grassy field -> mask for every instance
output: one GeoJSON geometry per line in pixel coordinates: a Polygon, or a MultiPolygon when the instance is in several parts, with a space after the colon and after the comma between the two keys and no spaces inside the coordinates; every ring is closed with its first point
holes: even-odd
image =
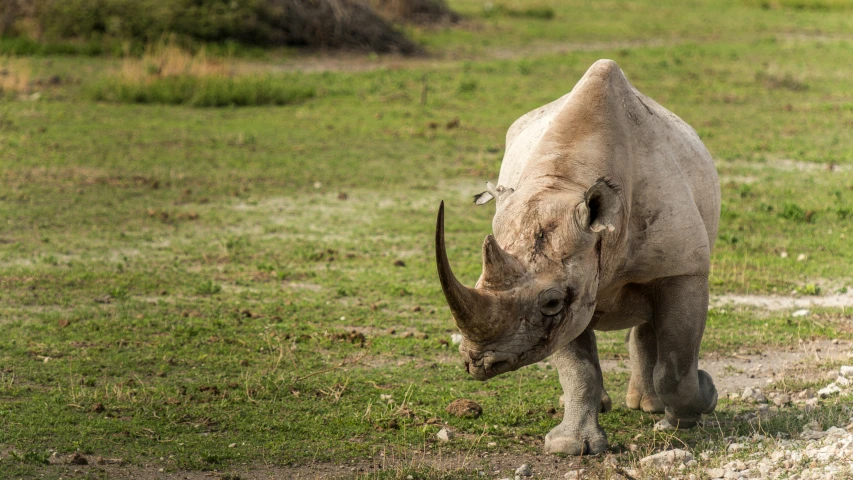
{"type": "MultiPolygon", "coordinates": [[[[502,2],[486,11],[482,2],[449,2],[467,18],[459,28],[410,30],[437,60],[384,69],[373,56],[357,60],[381,68],[299,74],[286,67],[300,57],[270,55],[265,62],[225,58],[227,73],[184,72],[168,78],[142,66],[138,80],[127,80],[123,60],[97,57],[21,57],[0,59],[0,176],[0,468],[14,478],[67,476],[67,467],[47,466],[51,452],[120,458],[129,469],[151,464],[166,471],[214,471],[229,479],[263,468],[358,465],[336,473],[373,478],[441,478],[443,468],[415,463],[417,455],[477,458],[494,451],[533,456],[561,415],[556,372],[544,363],[479,384],[463,374],[449,336],[455,331],[437,281],[431,254],[435,214],[440,199],[448,202],[448,252],[459,277],[471,285],[480,272],[479,244],[490,229],[491,207],[474,208],[470,197],[497,176],[506,129],[516,117],[569,91],[590,64],[598,58],[614,58],[638,88],[694,125],[717,160],[723,191],[721,230],[713,259],[712,293],[826,295],[853,286],[853,147],[848,134],[853,123],[853,17],[846,2],[670,2],[540,2],[553,16],[526,12],[526,2],[502,2]],[[456,419],[443,410],[455,398],[473,398],[485,408],[480,419],[456,419]],[[169,103],[152,94],[177,77],[191,93],[169,103]],[[266,86],[296,95],[267,106],[251,94],[266,86]],[[439,444],[434,435],[446,422],[460,434],[451,443],[439,444]],[[370,469],[379,457],[397,459],[394,469],[370,469]],[[142,96],[118,94],[129,85],[142,90],[142,96]]],[[[711,309],[702,352],[721,356],[794,347],[803,339],[853,338],[850,307],[792,319],[789,310],[711,309]]],[[[733,420],[743,406],[723,401],[718,409],[722,426],[668,435],[652,433],[653,417],[624,408],[625,373],[604,373],[616,409],[601,418],[618,458],[629,460],[669,444],[719,450],[722,437],[751,431],[751,425],[733,420]]],[[[600,336],[602,358],[625,358],[622,331],[600,336]]],[[[793,431],[807,421],[792,414],[761,425],[769,433],[793,431]]],[[[816,415],[827,425],[842,421],[841,405],[821,407],[816,415]]],[[[452,478],[472,475],[471,461],[452,478]]],[[[109,475],[92,467],[85,475],[109,475]]]]}

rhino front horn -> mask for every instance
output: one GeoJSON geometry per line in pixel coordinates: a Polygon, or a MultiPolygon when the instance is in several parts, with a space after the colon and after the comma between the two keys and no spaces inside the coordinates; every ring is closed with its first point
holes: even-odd
{"type": "Polygon", "coordinates": [[[494,300],[491,295],[466,287],[457,280],[450,267],[446,252],[444,234],[444,202],[442,201],[438,212],[435,243],[437,268],[442,289],[457,325],[463,332],[473,340],[487,338],[493,333],[489,320],[494,300]]]}

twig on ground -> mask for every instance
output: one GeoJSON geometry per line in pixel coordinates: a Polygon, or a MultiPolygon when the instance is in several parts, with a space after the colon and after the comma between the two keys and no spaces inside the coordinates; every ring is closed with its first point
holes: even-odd
{"type": "Polygon", "coordinates": [[[290,387],[297,383],[311,377],[322,374],[342,368],[349,366],[353,366],[359,363],[367,356],[368,352],[364,352],[353,359],[346,359],[337,365],[298,377],[291,382],[290,387]]]}

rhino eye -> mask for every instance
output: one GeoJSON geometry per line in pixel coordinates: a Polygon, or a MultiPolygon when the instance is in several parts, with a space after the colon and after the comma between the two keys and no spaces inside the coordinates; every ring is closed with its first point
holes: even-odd
{"type": "Polygon", "coordinates": [[[539,303],[541,313],[546,316],[553,316],[560,312],[563,308],[564,301],[562,292],[556,290],[549,290],[541,293],[539,303]]]}

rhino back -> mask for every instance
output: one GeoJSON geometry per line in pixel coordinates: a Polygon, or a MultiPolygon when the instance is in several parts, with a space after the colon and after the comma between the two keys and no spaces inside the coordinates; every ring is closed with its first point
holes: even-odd
{"type": "Polygon", "coordinates": [[[507,146],[498,183],[515,189],[517,195],[530,195],[543,187],[583,190],[602,177],[612,179],[621,189],[627,223],[617,235],[607,237],[604,245],[608,252],[603,256],[602,283],[641,282],[666,276],[707,273],[711,246],[716,235],[720,204],[719,186],[712,158],[694,130],[677,116],[635,89],[615,63],[609,60],[598,60],[568,94],[545,106],[530,112],[515,122],[507,134],[507,146]]]}

